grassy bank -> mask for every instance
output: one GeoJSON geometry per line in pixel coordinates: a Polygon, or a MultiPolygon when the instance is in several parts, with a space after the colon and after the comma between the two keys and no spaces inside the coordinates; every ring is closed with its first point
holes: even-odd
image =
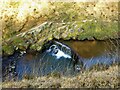
{"type": "Polygon", "coordinates": [[[114,39],[119,37],[118,35],[119,31],[118,26],[118,3],[116,2],[98,2],[100,1],[94,2],[66,2],[68,3],[62,2],[39,2],[36,0],[32,1],[28,1],[18,0],[19,1],[14,0],[10,1],[11,0],[5,0],[7,1],[0,2],[2,6],[1,9],[1,14],[0,16],[2,20],[2,47],[3,55],[9,55],[13,54],[16,49],[26,50],[29,46],[31,49],[39,51],[45,42],[55,38],[56,39],[62,39],[67,40],[71,39],[82,40],[86,39],[93,40],[95,39],[102,40],[110,38],[114,39]]]}
{"type": "Polygon", "coordinates": [[[23,79],[22,81],[16,82],[3,82],[2,87],[5,88],[120,88],[119,78],[120,79],[119,73],[120,73],[118,69],[118,65],[115,65],[110,67],[106,70],[101,70],[103,71],[99,70],[100,71],[93,69],[95,70],[87,71],[86,71],[73,77],[61,76],[56,74],[52,74],[48,76],[40,77],[29,79],[23,79]]]}

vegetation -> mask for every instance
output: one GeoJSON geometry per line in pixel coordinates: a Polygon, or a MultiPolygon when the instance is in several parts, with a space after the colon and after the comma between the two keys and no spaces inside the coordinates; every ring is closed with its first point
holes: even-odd
{"type": "MultiPolygon", "coordinates": [[[[22,50],[24,51],[29,48],[30,49],[39,51],[41,49],[45,42],[46,42],[53,39],[60,39],[67,40],[71,39],[78,40],[84,40],[86,39],[91,40],[98,39],[96,40],[114,39],[119,38],[118,34],[119,36],[120,29],[118,29],[118,2],[101,2],[98,0],[95,2],[43,2],[39,2],[39,0],[1,0],[0,5],[1,10],[0,11],[0,16],[2,24],[2,29],[0,29],[0,32],[2,32],[2,40],[0,37],[0,42],[2,42],[2,48],[3,56],[6,55],[11,55],[13,54],[15,50],[22,50]]],[[[73,77],[66,77],[56,74],[52,74],[48,76],[22,79],[24,80],[21,81],[17,81],[3,82],[2,85],[3,88],[55,88],[53,87],[60,88],[85,88],[89,87],[94,88],[120,88],[119,78],[118,65],[113,65],[115,66],[112,66],[107,69],[99,71],[97,70],[86,71],[73,77]]],[[[0,55],[2,54],[1,52],[0,55]]]]}
{"type": "Polygon", "coordinates": [[[69,77],[65,76],[60,77],[60,75],[54,74],[52,74],[48,76],[32,78],[33,79],[23,79],[22,81],[12,82],[3,82],[2,87],[5,88],[120,88],[119,78],[117,77],[119,77],[118,72],[119,74],[118,66],[116,65],[109,67],[108,70],[103,70],[99,71],[94,69],[90,71],[86,71],[73,77],[69,77]]]}
{"type": "Polygon", "coordinates": [[[3,36],[2,34],[3,50],[3,54],[8,55],[13,54],[14,50],[18,49],[25,50],[29,47],[28,46],[32,49],[37,50],[39,51],[44,43],[45,42],[52,39],[61,39],[61,38],[65,40],[74,39],[82,40],[87,39],[92,40],[96,39],[101,40],[111,38],[113,39],[118,38],[118,31],[119,33],[118,24],[118,3],[116,2],[78,2],[66,2],[68,3],[62,2],[37,2],[36,0],[27,2],[23,2],[22,0],[14,1],[15,0],[11,1],[7,0],[9,1],[3,1],[3,4],[1,1],[2,7],[1,13],[2,23],[2,30],[3,36]]]}

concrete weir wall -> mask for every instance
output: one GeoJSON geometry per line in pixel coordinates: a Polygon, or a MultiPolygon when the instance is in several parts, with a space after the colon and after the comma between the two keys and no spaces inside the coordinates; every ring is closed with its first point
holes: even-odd
{"type": "Polygon", "coordinates": [[[118,1],[113,0],[115,1],[110,0],[109,3],[107,0],[103,1],[99,0],[86,0],[80,1],[78,0],[74,2],[70,2],[67,0],[69,2],[61,2],[53,0],[52,2],[46,1],[42,2],[38,0],[1,0],[0,3],[0,16],[2,24],[2,30],[1,28],[2,35],[2,39],[0,39],[0,42],[2,42],[2,47],[3,55],[9,55],[13,54],[14,51],[18,49],[25,50],[29,47],[31,49],[39,51],[40,50],[44,43],[55,38],[55,39],[59,39],[70,40],[68,39],[82,40],[86,39],[90,40],[99,39],[97,40],[102,40],[111,38],[112,39],[119,38],[118,33],[119,33],[118,24],[118,1]]]}

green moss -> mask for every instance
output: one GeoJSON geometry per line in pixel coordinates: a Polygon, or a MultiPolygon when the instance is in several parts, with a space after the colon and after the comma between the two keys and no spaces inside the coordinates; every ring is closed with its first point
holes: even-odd
{"type": "Polygon", "coordinates": [[[14,47],[10,45],[3,45],[2,48],[3,51],[3,55],[12,55],[14,52],[14,47]]]}
{"type": "Polygon", "coordinates": [[[28,48],[29,44],[30,43],[25,41],[27,40],[23,40],[25,39],[21,37],[17,37],[13,39],[13,43],[12,43],[15,47],[20,49],[21,50],[26,50],[28,48]]]}

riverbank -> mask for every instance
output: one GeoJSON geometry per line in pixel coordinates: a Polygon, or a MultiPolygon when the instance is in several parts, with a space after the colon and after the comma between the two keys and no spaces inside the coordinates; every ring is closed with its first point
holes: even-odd
{"type": "MultiPolygon", "coordinates": [[[[2,48],[0,47],[2,54],[0,51],[0,56],[6,56],[13,55],[14,52],[18,50],[23,51],[23,52],[27,50],[40,51],[45,43],[48,41],[55,39],[60,40],[60,39],[65,40],[78,40],[83,41],[87,39],[88,40],[93,40],[93,44],[89,43],[87,44],[89,45],[82,49],[91,51],[91,47],[95,47],[97,45],[94,41],[95,40],[103,40],[112,39],[114,40],[120,38],[120,30],[118,27],[118,20],[119,22],[118,15],[118,2],[102,2],[97,0],[96,2],[79,2],[81,3],[75,2],[67,2],[69,3],[61,2],[38,2],[38,0],[25,1],[23,0],[2,0],[0,8],[1,8],[1,12],[0,16],[2,25],[1,24],[2,29],[0,29],[0,35],[2,35],[2,38],[0,38],[0,42],[2,42],[2,48]],[[90,47],[88,46],[92,46],[88,49],[86,49],[86,47],[90,47]]],[[[54,87],[61,88],[112,88],[120,88],[120,84],[119,81],[120,77],[119,74],[118,65],[112,65],[114,66],[110,66],[108,69],[96,70],[94,69],[90,71],[86,71],[73,77],[68,77],[62,76],[58,74],[54,74],[54,73],[50,75],[42,77],[26,77],[22,81],[10,82],[2,82],[2,87],[5,88],[50,88],[54,87]]],[[[103,49],[100,44],[97,48],[103,49]]],[[[77,53],[83,54],[83,50],[82,51],[77,53]]],[[[76,48],[76,52],[80,49],[76,48]]],[[[106,47],[110,46],[109,43],[106,47]]],[[[74,43],[73,47],[76,44],[74,43]]],[[[75,47],[79,47],[79,44],[78,46],[75,47]]],[[[97,54],[96,51],[95,54],[97,54]]],[[[98,67],[101,68],[101,66],[98,67]]]]}
{"type": "Polygon", "coordinates": [[[1,2],[2,8],[1,6],[1,11],[2,13],[0,17],[2,18],[2,49],[3,55],[11,55],[13,54],[15,50],[19,49],[24,51],[29,48],[32,50],[35,50],[40,51],[45,42],[46,42],[53,39],[60,39],[67,40],[71,39],[78,40],[86,40],[84,39],[92,40],[96,39],[99,40],[112,39],[119,38],[118,19],[118,2],[98,2],[100,1],[94,2],[50,2],[37,2],[37,0],[26,2],[25,2],[21,0],[15,1],[13,0],[12,2],[8,0],[9,1],[5,1],[1,2]]]}
{"type": "Polygon", "coordinates": [[[55,74],[52,74],[48,76],[34,78],[28,79],[27,78],[22,80],[23,81],[13,82],[3,82],[2,85],[3,88],[120,88],[119,78],[120,79],[119,73],[120,73],[118,69],[118,65],[114,65],[110,67],[106,70],[102,70],[98,71],[97,70],[85,71],[85,72],[74,77],[63,77],[59,75],[55,74]]]}

